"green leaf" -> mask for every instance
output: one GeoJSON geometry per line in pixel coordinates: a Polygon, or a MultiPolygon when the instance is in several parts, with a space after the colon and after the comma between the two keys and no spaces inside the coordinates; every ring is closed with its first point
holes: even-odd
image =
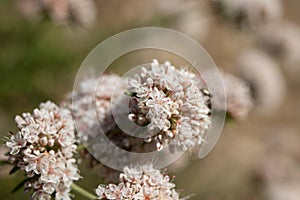
{"type": "Polygon", "coordinates": [[[18,171],[19,167],[18,166],[14,166],[10,171],[9,173],[10,175],[13,174],[18,171]]]}
{"type": "Polygon", "coordinates": [[[125,91],[124,94],[128,96],[134,96],[136,93],[128,91],[125,91]]]}
{"type": "Polygon", "coordinates": [[[8,161],[8,160],[0,160],[0,165],[12,164],[8,161]]]}
{"type": "Polygon", "coordinates": [[[26,178],[18,184],[12,191],[12,193],[13,193],[17,192],[20,188],[24,186],[25,183],[31,179],[33,178],[26,178]]]}

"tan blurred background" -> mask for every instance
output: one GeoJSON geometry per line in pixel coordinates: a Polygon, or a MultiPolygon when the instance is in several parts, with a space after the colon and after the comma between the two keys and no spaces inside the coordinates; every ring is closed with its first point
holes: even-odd
{"type": "MultiPolygon", "coordinates": [[[[97,44],[116,33],[136,27],[151,26],[166,27],[185,32],[198,41],[207,51],[218,66],[225,71],[238,74],[238,69],[235,62],[243,51],[260,47],[252,30],[240,29],[213,12],[210,0],[189,1],[112,0],[108,1],[100,0],[95,2],[97,13],[94,24],[85,27],[74,23],[60,25],[48,16],[40,17],[24,15],[18,1],[2,0],[0,6],[0,135],[4,136],[10,131],[16,131],[14,116],[23,112],[31,111],[41,102],[49,99],[59,103],[72,88],[76,73],[81,63],[86,56],[97,44]]],[[[279,70],[285,82],[286,93],[277,109],[272,112],[261,112],[262,107],[254,107],[250,112],[248,118],[240,122],[232,121],[227,122],[219,141],[212,152],[206,158],[199,160],[195,155],[179,160],[178,164],[170,169],[169,174],[176,174],[175,182],[178,188],[183,190],[182,195],[196,194],[191,200],[300,200],[300,114],[299,110],[300,94],[300,63],[287,64],[283,61],[275,58],[275,62],[280,66],[279,70]]],[[[13,194],[9,193],[22,177],[21,173],[8,177],[9,166],[0,166],[0,199],[29,199],[29,196],[21,191],[13,194]]],[[[283,10],[282,19],[290,21],[296,26],[300,26],[300,16],[299,12],[300,0],[284,0],[282,4],[283,10]]],[[[101,180],[96,178],[97,170],[88,170],[84,162],[80,167],[84,178],[79,184],[86,188],[95,188],[101,180]]],[[[0,157],[2,160],[5,151],[2,147],[0,157]]],[[[273,100],[266,97],[266,102],[273,100]]],[[[268,89],[277,91],[275,87],[268,89]]],[[[79,195],[74,199],[82,199],[79,195]]],[[[265,82],[272,81],[272,77],[265,82]]],[[[296,39],[295,44],[300,46],[296,39]]]]}

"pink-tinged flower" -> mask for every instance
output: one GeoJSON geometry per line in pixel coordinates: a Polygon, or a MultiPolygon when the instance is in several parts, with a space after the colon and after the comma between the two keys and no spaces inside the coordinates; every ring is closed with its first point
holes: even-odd
{"type": "Polygon", "coordinates": [[[70,187],[66,187],[65,184],[61,183],[60,183],[56,189],[55,198],[55,199],[64,200],[71,200],[70,187]]]}
{"type": "MultiPolygon", "coordinates": [[[[246,118],[249,112],[253,106],[253,102],[252,95],[250,89],[250,84],[238,77],[228,73],[223,72],[222,75],[226,96],[226,110],[229,115],[236,120],[242,120],[246,118]]],[[[219,109],[218,104],[216,104],[216,109],[219,109]]]]}
{"type": "Polygon", "coordinates": [[[95,191],[97,195],[98,199],[103,199],[112,200],[112,199],[119,200],[125,200],[123,199],[133,200],[180,200],[179,195],[174,188],[175,184],[171,182],[169,176],[162,174],[158,169],[154,169],[152,165],[145,165],[137,167],[125,167],[124,172],[120,174],[120,181],[118,184],[100,185],[98,187],[95,191]]]}
{"type": "Polygon", "coordinates": [[[31,200],[51,200],[51,196],[48,194],[43,190],[38,190],[34,192],[31,198],[33,199],[31,200]]]}
{"type": "Polygon", "coordinates": [[[99,79],[95,77],[89,78],[81,82],[77,90],[68,96],[69,107],[72,112],[75,121],[77,134],[82,140],[86,142],[90,139],[98,135],[98,129],[99,123],[102,128],[108,130],[115,125],[111,112],[111,104],[112,92],[117,90],[121,95],[124,89],[115,89],[115,86],[122,78],[115,74],[103,74],[99,79]]]}
{"type": "Polygon", "coordinates": [[[295,66],[298,71],[294,71],[299,73],[299,68],[298,66],[300,62],[300,28],[296,25],[289,22],[283,21],[270,24],[262,28],[257,34],[259,40],[259,44],[268,52],[275,58],[281,58],[290,70],[294,70],[291,68],[295,66]]]}
{"type": "Polygon", "coordinates": [[[239,76],[248,82],[250,85],[254,101],[253,100],[254,105],[258,112],[262,114],[271,114],[275,112],[279,107],[283,101],[286,92],[285,85],[285,81],[282,73],[280,68],[276,62],[267,54],[263,52],[256,50],[249,50],[249,51],[242,53],[238,59],[236,65],[239,71],[239,76]]]}
{"type": "Polygon", "coordinates": [[[78,169],[73,158],[73,153],[76,148],[75,142],[74,127],[71,112],[65,108],[61,108],[49,101],[48,102],[40,104],[39,108],[34,110],[32,115],[29,113],[25,113],[21,116],[16,116],[16,122],[19,128],[19,131],[8,139],[6,145],[10,150],[10,160],[24,172],[30,179],[25,183],[25,191],[33,190],[32,199],[51,199],[51,195],[55,193],[56,195],[56,200],[60,200],[63,197],[69,196],[69,193],[72,182],[79,179],[78,169]],[[60,188],[66,188],[63,190],[60,188]]]}
{"type": "Polygon", "coordinates": [[[185,150],[190,149],[197,144],[201,144],[204,140],[204,136],[209,128],[211,121],[209,103],[210,99],[199,86],[199,81],[195,78],[195,74],[183,68],[177,69],[168,62],[160,65],[156,59],[151,64],[150,69],[142,68],[141,73],[134,76],[134,78],[128,78],[128,93],[132,96],[129,104],[130,110],[129,119],[140,126],[147,126],[150,137],[144,140],[150,142],[155,139],[157,149],[160,150],[163,148],[163,144],[170,143],[185,150]]]}
{"type": "Polygon", "coordinates": [[[22,149],[26,146],[27,141],[24,138],[22,133],[21,132],[17,132],[16,135],[12,135],[10,138],[10,140],[6,142],[6,146],[11,149],[10,154],[13,155],[17,155],[20,151],[22,149]]]}

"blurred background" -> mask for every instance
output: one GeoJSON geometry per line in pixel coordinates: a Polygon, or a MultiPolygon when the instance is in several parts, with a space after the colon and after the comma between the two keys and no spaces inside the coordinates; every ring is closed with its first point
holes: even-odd
{"type": "MultiPolygon", "coordinates": [[[[152,26],[171,28],[185,33],[200,43],[207,51],[220,69],[225,72],[234,74],[249,83],[253,100],[253,106],[245,118],[227,121],[220,139],[214,149],[206,158],[199,160],[196,155],[185,156],[168,169],[170,175],[176,174],[175,184],[182,192],[182,196],[193,194],[192,200],[300,200],[300,114],[299,110],[300,94],[300,16],[299,11],[300,1],[296,0],[283,1],[275,0],[160,0],[112,0],[108,1],[98,0],[73,1],[69,0],[0,0],[0,137],[6,136],[8,132],[17,130],[14,120],[15,115],[30,111],[40,103],[49,99],[58,103],[62,101],[67,93],[71,91],[76,74],[82,61],[97,44],[109,37],[122,31],[137,27],[152,26]]],[[[1,165],[0,170],[0,199],[29,199],[29,195],[20,190],[12,195],[11,191],[24,176],[20,173],[8,176],[11,166],[1,165]]],[[[102,180],[97,178],[97,169],[90,170],[83,162],[80,166],[83,178],[78,184],[86,188],[95,188],[102,180]]],[[[6,149],[0,147],[0,159],[5,159],[6,149]]],[[[233,84],[227,87],[234,91],[239,86],[233,84]]],[[[78,194],[75,199],[82,199],[78,194]]],[[[116,65],[122,66],[119,60],[116,65]]]]}

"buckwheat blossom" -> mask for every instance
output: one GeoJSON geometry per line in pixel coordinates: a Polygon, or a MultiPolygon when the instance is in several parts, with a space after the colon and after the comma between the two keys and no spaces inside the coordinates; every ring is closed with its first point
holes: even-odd
{"type": "Polygon", "coordinates": [[[283,75],[277,63],[270,57],[266,53],[256,50],[250,50],[241,54],[236,63],[239,71],[239,76],[248,82],[250,85],[254,101],[254,105],[261,114],[270,114],[275,112],[281,104],[285,96],[285,83],[283,75]]]}
{"type": "Polygon", "coordinates": [[[110,168],[100,163],[99,160],[102,162],[109,162],[111,165],[118,166],[128,161],[128,157],[119,152],[117,147],[118,147],[127,151],[140,152],[148,152],[150,147],[152,151],[156,149],[149,144],[144,145],[144,139],[133,137],[123,132],[121,128],[119,128],[112,114],[112,109],[123,109],[123,105],[128,112],[128,102],[119,101],[118,97],[128,97],[124,95],[126,88],[122,78],[115,74],[103,74],[102,76],[98,77],[93,76],[85,79],[79,83],[77,88],[72,92],[74,93],[68,95],[66,103],[72,112],[75,122],[77,134],[85,145],[85,147],[90,151],[84,150],[80,152],[82,157],[89,165],[89,167],[94,167],[101,166],[100,170],[98,171],[101,178],[106,182],[110,182],[118,180],[119,171],[110,168]],[[116,148],[111,147],[110,143],[111,141],[116,148]],[[118,157],[118,159],[110,159],[113,157],[118,157]],[[104,137],[108,137],[109,143],[104,137]],[[94,152],[91,155],[89,151],[94,152]]]}
{"type": "Polygon", "coordinates": [[[113,199],[120,200],[128,199],[129,200],[140,200],[144,199],[155,200],[179,200],[179,195],[175,189],[175,184],[171,181],[169,176],[162,174],[158,169],[154,169],[152,165],[144,165],[137,167],[125,167],[124,172],[120,174],[120,181],[118,184],[100,185],[98,187],[95,191],[99,199],[105,199],[109,200],[113,199]]]}
{"type": "Polygon", "coordinates": [[[140,73],[133,78],[128,78],[128,92],[131,96],[129,109],[130,109],[129,119],[140,126],[146,126],[150,137],[145,140],[147,142],[155,141],[157,149],[160,150],[163,148],[163,144],[170,143],[185,150],[190,149],[197,144],[201,144],[204,140],[204,135],[207,131],[211,123],[210,110],[208,106],[210,96],[206,96],[202,89],[197,86],[199,84],[195,78],[195,74],[183,68],[177,69],[168,62],[160,65],[157,60],[153,60],[149,69],[143,67],[140,73]]]}
{"type": "Polygon", "coordinates": [[[111,99],[114,92],[119,93],[123,95],[124,89],[119,88],[115,88],[116,84],[122,79],[118,75],[114,74],[104,74],[100,77],[91,77],[84,80],[80,83],[78,89],[68,96],[68,102],[70,102],[69,106],[72,112],[75,122],[78,136],[86,142],[87,142],[90,136],[92,138],[97,136],[98,132],[98,128],[99,124],[104,129],[108,130],[115,125],[115,123],[112,117],[111,108],[111,99]]]}
{"type": "Polygon", "coordinates": [[[216,11],[223,17],[234,23],[240,27],[246,27],[252,29],[259,28],[273,21],[280,19],[282,13],[282,9],[281,0],[212,0],[212,4],[216,11]]]}
{"type": "Polygon", "coordinates": [[[22,0],[16,2],[16,6],[19,11],[24,17],[29,19],[40,18],[44,14],[48,15],[54,23],[61,25],[65,25],[71,23],[69,22],[74,22],[81,25],[85,27],[91,26],[96,20],[97,11],[95,3],[93,0],[61,0],[22,0]]]}
{"type": "Polygon", "coordinates": [[[34,109],[33,113],[24,113],[20,116],[16,116],[15,120],[19,129],[19,130],[16,134],[12,134],[7,140],[6,145],[9,149],[9,160],[17,167],[26,174],[27,180],[24,186],[26,191],[33,190],[32,199],[51,199],[51,196],[55,196],[55,200],[70,199],[70,188],[73,181],[78,180],[80,177],[76,163],[76,161],[73,157],[73,153],[76,148],[74,130],[74,126],[71,114],[69,110],[64,108],[61,108],[49,101],[45,103],[41,103],[38,108],[34,109]]]}
{"type": "Polygon", "coordinates": [[[281,21],[282,22],[273,23],[266,26],[257,33],[260,45],[272,55],[276,58],[280,58],[288,65],[295,65],[299,69],[298,65],[300,62],[300,28],[292,23],[281,21]]]}
{"type": "Polygon", "coordinates": [[[97,18],[97,7],[96,3],[92,0],[67,0],[69,1],[70,9],[70,18],[74,21],[86,27],[88,27],[95,23],[97,18]]]}
{"type": "MultiPolygon", "coordinates": [[[[69,107],[72,112],[76,127],[76,132],[78,136],[85,145],[87,147],[94,152],[92,156],[87,150],[81,151],[81,156],[88,162],[90,167],[93,167],[100,164],[98,159],[99,157],[106,158],[109,151],[113,155],[114,155],[109,148],[109,146],[104,138],[100,137],[101,132],[99,129],[100,126],[102,130],[110,140],[122,148],[127,149],[131,146],[128,140],[128,136],[125,134],[121,134],[121,131],[116,132],[114,128],[116,125],[112,115],[112,96],[114,92],[118,96],[122,96],[126,88],[115,88],[118,82],[121,81],[121,77],[116,74],[104,74],[99,77],[94,76],[87,78],[80,82],[78,87],[70,94],[68,96],[66,101],[69,107]]],[[[100,173],[100,176],[106,180],[114,179],[116,173],[103,165],[100,170],[106,173],[100,173]]],[[[118,162],[119,158],[114,161],[118,162]]],[[[110,155],[107,159],[111,159],[110,155]]]]}
{"type": "Polygon", "coordinates": [[[168,17],[172,19],[171,27],[192,37],[198,40],[202,41],[206,39],[208,35],[210,28],[210,21],[209,17],[207,10],[208,5],[204,2],[199,1],[195,0],[187,0],[189,1],[181,0],[153,0],[152,3],[156,13],[163,17],[168,17]]]}
{"type": "MultiPolygon", "coordinates": [[[[232,117],[237,120],[242,120],[246,118],[253,105],[251,92],[250,89],[250,85],[246,82],[240,78],[234,75],[227,73],[222,72],[222,77],[226,95],[226,103],[227,113],[232,117]]],[[[216,105],[216,109],[218,109],[218,105],[216,105]]]]}
{"type": "Polygon", "coordinates": [[[208,35],[210,28],[210,20],[208,15],[206,11],[205,13],[205,9],[199,6],[192,9],[186,10],[185,12],[181,13],[175,21],[175,26],[174,28],[198,40],[202,41],[206,39],[208,35]]]}

